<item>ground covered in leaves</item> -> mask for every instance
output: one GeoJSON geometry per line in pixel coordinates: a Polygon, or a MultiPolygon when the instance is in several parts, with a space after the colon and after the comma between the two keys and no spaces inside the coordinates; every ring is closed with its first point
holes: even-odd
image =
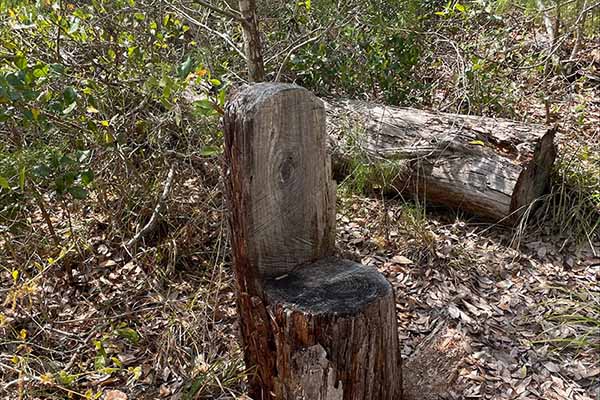
{"type": "Polygon", "coordinates": [[[419,210],[396,201],[384,205],[382,201],[352,198],[347,206],[353,218],[341,216],[340,238],[364,264],[376,266],[392,283],[396,291],[402,350],[405,361],[405,389],[410,399],[463,398],[511,399],[516,398],[561,399],[594,399],[600,391],[600,326],[597,321],[600,316],[600,260],[597,256],[600,242],[594,244],[595,248],[560,248],[553,239],[540,234],[518,239],[510,230],[432,216],[425,220],[419,210]],[[514,250],[519,239],[519,250],[514,250]]]}
{"type": "MultiPolygon", "coordinates": [[[[542,232],[519,236],[511,229],[469,221],[432,209],[426,213],[412,202],[342,194],[338,203],[338,246],[342,255],[376,267],[393,283],[396,294],[407,398],[565,399],[596,399],[600,391],[600,240],[583,246],[567,245],[542,232]]],[[[128,399],[244,398],[244,371],[236,335],[236,317],[222,209],[216,207],[206,220],[207,244],[211,244],[212,263],[200,263],[200,254],[188,256],[190,264],[176,263],[171,271],[152,267],[151,259],[130,260],[99,233],[91,241],[90,255],[82,266],[74,269],[75,283],[67,283],[59,259],[40,261],[38,279],[31,279],[27,286],[18,285],[18,279],[4,275],[0,366],[3,398],[87,398],[128,399]]],[[[192,192],[193,180],[181,184],[192,192]]]]}

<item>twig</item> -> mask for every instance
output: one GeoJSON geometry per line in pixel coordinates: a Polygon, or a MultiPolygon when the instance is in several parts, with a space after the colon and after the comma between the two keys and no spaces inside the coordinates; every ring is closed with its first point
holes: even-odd
{"type": "Polygon", "coordinates": [[[289,57],[297,50],[304,46],[313,42],[317,40],[322,36],[325,31],[326,30],[323,31],[317,35],[307,40],[306,40],[291,48],[284,58],[279,68],[276,76],[274,81],[279,83],[280,76],[284,67],[286,64],[289,57]]]}
{"type": "Polygon", "coordinates": [[[61,242],[55,230],[52,222],[46,208],[45,203],[41,194],[35,187],[34,192],[34,196],[41,212],[43,218],[47,226],[54,243],[58,247],[60,248],[61,242]]]}
{"type": "Polygon", "coordinates": [[[317,32],[321,30],[325,30],[326,28],[319,27],[303,35],[297,40],[276,53],[265,60],[265,65],[269,64],[275,60],[281,55],[288,52],[299,43],[300,43],[317,32]]]}
{"type": "Polygon", "coordinates": [[[173,163],[170,168],[163,188],[163,191],[155,207],[152,215],[150,219],[146,225],[131,239],[125,244],[125,247],[130,248],[134,245],[143,237],[154,228],[157,223],[166,200],[169,195],[175,173],[175,168],[177,164],[173,163]]]}
{"type": "Polygon", "coordinates": [[[186,18],[189,22],[194,24],[218,36],[222,39],[245,60],[247,60],[246,55],[224,34],[213,29],[192,17],[184,12],[183,10],[172,5],[169,5],[173,10],[181,15],[186,18]]]}
{"type": "Polygon", "coordinates": [[[222,9],[212,5],[202,0],[193,0],[193,3],[198,4],[215,12],[222,15],[233,19],[239,22],[244,25],[249,23],[241,16],[241,14],[222,9]]]}

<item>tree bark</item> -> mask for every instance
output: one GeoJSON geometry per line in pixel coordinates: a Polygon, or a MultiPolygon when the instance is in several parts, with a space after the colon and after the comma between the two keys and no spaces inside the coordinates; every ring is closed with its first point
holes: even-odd
{"type": "Polygon", "coordinates": [[[275,338],[276,351],[272,354],[278,375],[274,386],[276,399],[337,400],[402,400],[402,382],[395,309],[395,301],[391,286],[377,270],[346,260],[341,260],[331,257],[298,269],[279,279],[267,281],[266,290],[275,338]]]}
{"type": "Polygon", "coordinates": [[[239,3],[240,12],[244,21],[242,25],[246,56],[249,73],[249,80],[252,82],[260,82],[264,81],[265,75],[261,41],[260,38],[260,32],[258,26],[258,20],[256,12],[256,0],[240,0],[239,3]]]}
{"type": "Polygon", "coordinates": [[[399,354],[394,300],[391,285],[375,270],[331,257],[335,249],[335,185],[331,178],[331,168],[326,149],[325,111],[321,101],[304,89],[293,85],[264,83],[251,86],[229,103],[224,116],[226,193],[230,214],[231,239],[242,342],[247,368],[256,371],[249,378],[249,394],[253,399],[308,400],[400,399],[399,354]]]}
{"type": "Polygon", "coordinates": [[[429,203],[444,205],[486,218],[507,223],[516,223],[548,188],[556,153],[554,141],[555,130],[540,125],[520,123],[502,119],[431,112],[409,108],[389,107],[354,101],[347,101],[328,105],[328,119],[336,177],[342,177],[350,173],[353,165],[364,164],[387,170],[387,187],[401,192],[414,194],[429,203]]]}

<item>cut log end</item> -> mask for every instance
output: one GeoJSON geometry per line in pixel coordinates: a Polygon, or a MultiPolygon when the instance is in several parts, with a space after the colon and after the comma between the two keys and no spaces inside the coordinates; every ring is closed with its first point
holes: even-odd
{"type": "Polygon", "coordinates": [[[535,201],[545,194],[551,179],[554,162],[557,154],[556,147],[554,143],[556,128],[551,128],[536,143],[531,159],[524,168],[518,179],[514,189],[511,201],[511,210],[514,214],[515,219],[520,218],[527,210],[531,206],[536,206],[535,201]]]}
{"type": "Polygon", "coordinates": [[[321,314],[354,315],[360,312],[371,303],[391,293],[391,286],[383,276],[374,269],[348,260],[341,260],[333,257],[329,257],[307,265],[280,277],[268,281],[266,291],[270,303],[284,304],[287,308],[315,314],[321,314]]]}
{"type": "Polygon", "coordinates": [[[401,360],[399,352],[393,290],[385,278],[374,269],[346,260],[331,257],[304,266],[281,277],[269,280],[264,288],[274,329],[277,358],[275,362],[277,371],[275,397],[279,399],[305,399],[384,400],[401,399],[401,360]],[[312,368],[310,378],[304,373],[299,373],[294,361],[306,357],[308,351],[316,354],[311,364],[320,365],[318,369],[312,368]],[[316,352],[321,346],[324,352],[316,352]]]}

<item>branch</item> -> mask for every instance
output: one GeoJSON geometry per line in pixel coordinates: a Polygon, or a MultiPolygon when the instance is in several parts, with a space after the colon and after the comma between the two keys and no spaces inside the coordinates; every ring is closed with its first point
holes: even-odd
{"type": "Polygon", "coordinates": [[[199,21],[187,14],[182,10],[170,4],[170,6],[173,10],[181,15],[186,18],[189,22],[194,24],[218,36],[222,39],[234,50],[241,56],[243,60],[246,60],[246,55],[224,34],[213,29],[199,21]]]}
{"type": "Polygon", "coordinates": [[[215,12],[222,15],[233,19],[244,25],[248,23],[241,15],[241,14],[234,12],[222,9],[212,5],[202,0],[193,0],[193,3],[198,4],[215,12]]]}
{"type": "Polygon", "coordinates": [[[292,54],[297,50],[304,46],[317,40],[321,37],[323,32],[322,33],[307,40],[295,46],[287,53],[282,62],[275,78],[274,82],[279,82],[280,76],[285,65],[286,65],[287,61],[292,54]]]}
{"type": "Polygon", "coordinates": [[[152,215],[150,219],[146,225],[131,239],[124,245],[128,248],[130,248],[134,245],[144,236],[153,229],[157,223],[164,205],[164,203],[169,195],[175,173],[175,168],[176,164],[174,162],[170,167],[163,189],[163,191],[155,207],[152,215]]]}

